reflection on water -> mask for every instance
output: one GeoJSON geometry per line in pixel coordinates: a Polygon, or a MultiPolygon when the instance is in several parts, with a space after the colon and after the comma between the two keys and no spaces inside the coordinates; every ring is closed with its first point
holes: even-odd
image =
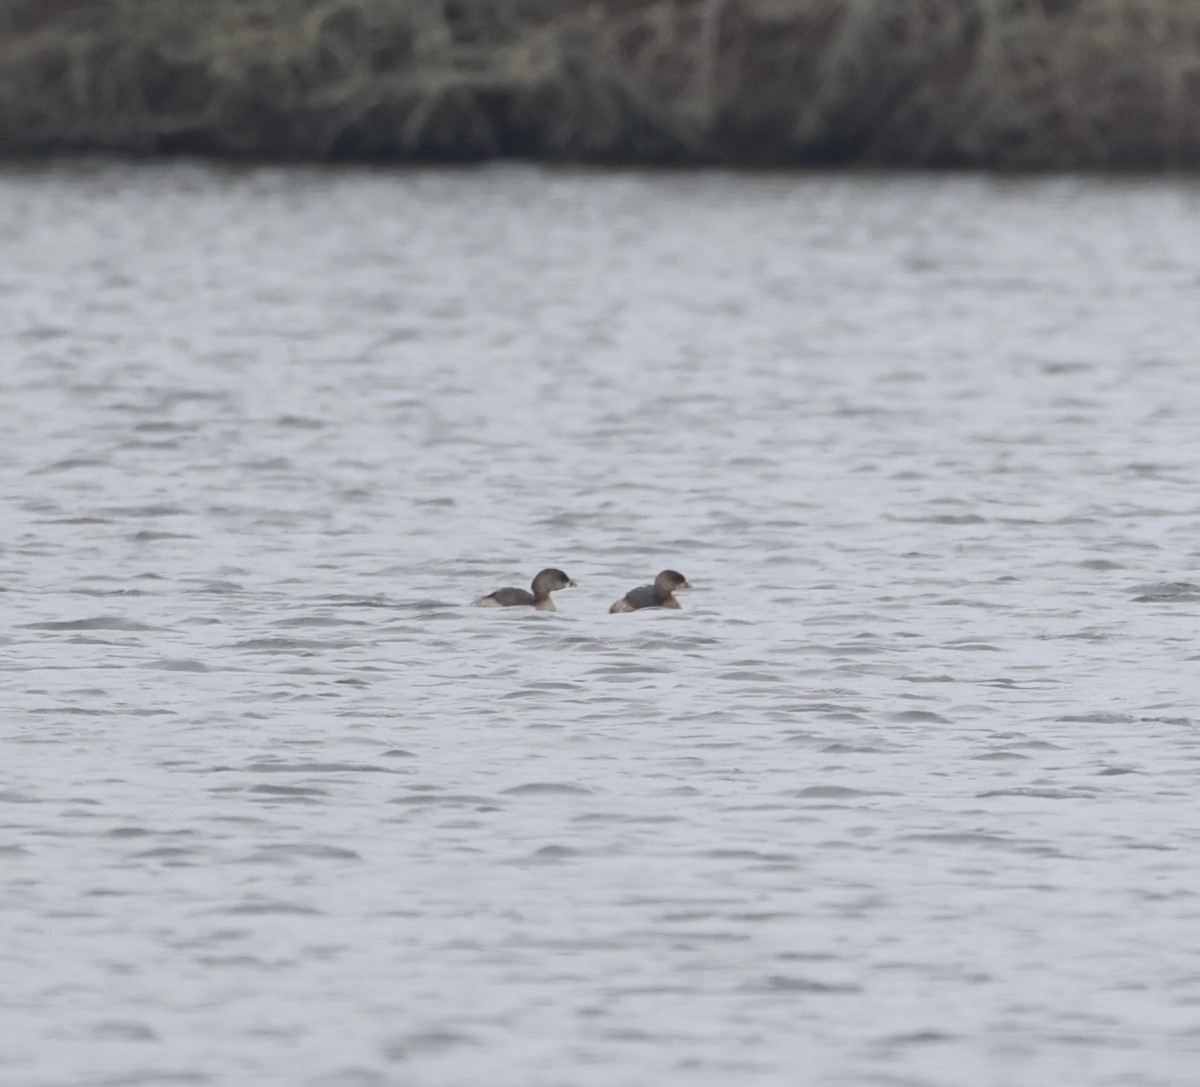
{"type": "Polygon", "coordinates": [[[1183,1084],[1197,1052],[1195,779],[1200,597],[1195,292],[1200,189],[1187,182],[551,173],[519,168],[399,174],[76,164],[0,177],[3,384],[5,769],[0,781],[6,1082],[48,1084],[727,1084],[739,1076],[770,1084],[1183,1084]],[[464,606],[500,584],[525,585],[540,567],[563,566],[578,583],[552,613],[464,606]],[[680,611],[609,616],[610,602],[670,566],[693,582],[680,611]]]}

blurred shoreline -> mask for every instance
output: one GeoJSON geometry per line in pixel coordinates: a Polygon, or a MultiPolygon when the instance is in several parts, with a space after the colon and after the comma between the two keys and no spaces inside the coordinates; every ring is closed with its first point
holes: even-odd
{"type": "Polygon", "coordinates": [[[464,162],[509,157],[561,162],[739,166],[850,165],[1018,170],[1179,170],[1200,167],[1200,4],[1184,0],[209,0],[0,0],[0,156],[25,156],[84,151],[302,161],[464,162]]]}

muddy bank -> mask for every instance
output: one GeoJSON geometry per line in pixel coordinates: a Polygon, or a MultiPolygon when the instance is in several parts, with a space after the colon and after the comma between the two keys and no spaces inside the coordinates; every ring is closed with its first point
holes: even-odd
{"type": "Polygon", "coordinates": [[[604,162],[782,164],[852,163],[1020,168],[1193,168],[1200,164],[1200,4],[1189,0],[207,0],[0,0],[0,153],[25,154],[78,149],[300,159],[471,160],[499,156],[604,162]]]}

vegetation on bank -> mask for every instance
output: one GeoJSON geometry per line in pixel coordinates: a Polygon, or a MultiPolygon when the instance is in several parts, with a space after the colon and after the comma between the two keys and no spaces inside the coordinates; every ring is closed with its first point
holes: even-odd
{"type": "Polygon", "coordinates": [[[0,0],[0,151],[10,154],[80,149],[294,158],[472,159],[508,155],[565,160],[766,164],[849,162],[1030,168],[1175,168],[1200,166],[1200,0],[0,0]]]}

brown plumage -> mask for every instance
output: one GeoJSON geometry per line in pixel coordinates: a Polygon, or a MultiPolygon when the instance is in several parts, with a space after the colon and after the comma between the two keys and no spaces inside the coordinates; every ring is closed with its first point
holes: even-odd
{"type": "Polygon", "coordinates": [[[639,587],[632,590],[610,607],[610,614],[629,612],[646,608],[657,608],[680,609],[680,604],[672,593],[678,589],[692,588],[685,577],[677,571],[668,569],[659,573],[653,584],[639,587]]]}
{"type": "Polygon", "coordinates": [[[547,568],[539,572],[533,579],[530,592],[520,588],[510,587],[501,588],[475,601],[475,605],[504,607],[519,606],[530,606],[537,610],[554,611],[556,607],[550,595],[552,592],[576,584],[563,571],[556,568],[547,568]]]}

